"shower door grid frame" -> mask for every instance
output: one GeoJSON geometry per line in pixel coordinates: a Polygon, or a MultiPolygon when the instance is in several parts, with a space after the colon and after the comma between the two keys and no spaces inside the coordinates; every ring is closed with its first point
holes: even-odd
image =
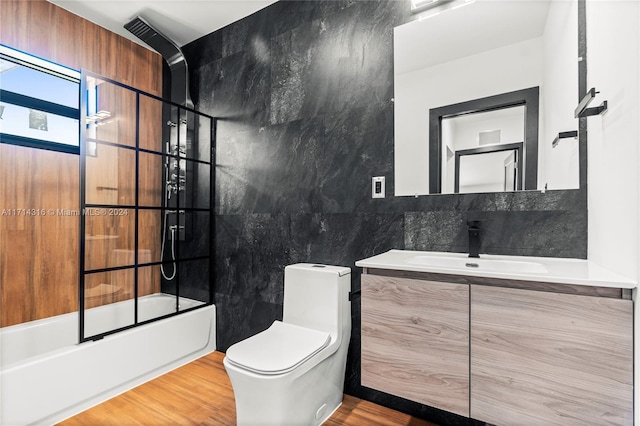
{"type": "MultiPolygon", "coordinates": [[[[214,304],[213,276],[215,263],[213,254],[214,250],[215,218],[214,209],[215,191],[215,141],[217,122],[216,118],[108,78],[86,70],[82,70],[80,85],[80,159],[79,163],[80,169],[80,206],[79,292],[79,343],[98,340],[110,335],[142,325],[185,313],[214,304]],[[209,240],[208,255],[180,258],[179,244],[175,245],[176,253],[174,262],[163,261],[163,252],[159,261],[139,263],[138,231],[139,223],[139,214],[140,210],[160,210],[164,216],[168,210],[176,210],[176,217],[183,211],[209,213],[209,240]],[[175,292],[176,308],[174,312],[143,321],[138,320],[138,268],[173,263],[176,269],[181,262],[208,260],[208,297],[208,301],[200,305],[180,310],[178,304],[180,293],[180,274],[176,272],[176,288],[175,292]],[[139,206],[139,163],[140,153],[152,154],[164,158],[176,159],[178,171],[182,160],[209,166],[209,208],[181,207],[179,195],[175,209],[165,206],[164,194],[166,182],[162,183],[162,206],[139,206]],[[140,95],[160,102],[171,107],[176,107],[179,120],[182,112],[189,112],[203,118],[210,120],[210,162],[181,155],[179,150],[174,154],[170,152],[156,151],[140,147],[140,95]],[[89,336],[85,335],[85,275],[132,269],[134,273],[133,299],[134,303],[134,323],[89,336]],[[135,152],[135,205],[95,204],[86,203],[87,142],[128,150],[135,152]],[[89,209],[125,209],[134,211],[134,264],[86,270],[85,256],[86,250],[86,217],[85,212],[89,209]],[[131,146],[103,140],[92,139],[87,136],[87,78],[94,78],[131,91],[135,93],[135,145],[131,146]]],[[[176,144],[180,147],[180,132],[177,132],[176,144]]],[[[163,228],[163,233],[167,231],[163,228]]]]}

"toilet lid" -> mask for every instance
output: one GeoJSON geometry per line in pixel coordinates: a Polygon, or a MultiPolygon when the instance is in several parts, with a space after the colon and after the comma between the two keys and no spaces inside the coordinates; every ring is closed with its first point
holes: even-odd
{"type": "Polygon", "coordinates": [[[226,356],[229,361],[239,367],[261,374],[280,374],[292,369],[303,363],[328,345],[330,341],[330,334],[278,321],[275,322],[266,330],[231,346],[226,352],[226,356]]]}

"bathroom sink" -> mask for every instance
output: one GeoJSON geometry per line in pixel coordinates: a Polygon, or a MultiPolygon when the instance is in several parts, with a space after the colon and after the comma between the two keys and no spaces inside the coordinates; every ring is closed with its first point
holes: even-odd
{"type": "Polygon", "coordinates": [[[481,254],[479,258],[470,258],[467,253],[441,252],[402,250],[390,250],[383,253],[364,259],[356,261],[356,266],[368,269],[376,270],[381,269],[479,277],[570,284],[631,289],[636,287],[636,282],[607,269],[589,260],[577,259],[481,254]]]}
{"type": "Polygon", "coordinates": [[[424,266],[436,268],[485,271],[511,273],[520,273],[543,274],[548,272],[547,268],[541,263],[525,261],[488,259],[463,257],[459,256],[423,255],[417,255],[406,260],[406,264],[424,266]]]}

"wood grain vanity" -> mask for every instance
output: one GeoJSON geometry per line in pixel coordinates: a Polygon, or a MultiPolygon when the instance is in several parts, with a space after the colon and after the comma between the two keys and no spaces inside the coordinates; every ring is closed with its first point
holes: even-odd
{"type": "Polygon", "coordinates": [[[362,276],[362,385],[465,416],[469,416],[469,293],[467,285],[367,274],[362,276]]]}
{"type": "MultiPolygon", "coordinates": [[[[574,285],[552,264],[548,274],[528,280],[525,274],[475,271],[469,276],[452,269],[407,266],[410,270],[400,270],[403,265],[365,260],[355,263],[365,269],[362,278],[362,348],[361,369],[362,385],[400,397],[495,425],[633,425],[633,304],[630,290],[635,284],[618,278],[605,280],[596,273],[586,276],[580,272],[581,265],[575,262],[567,271],[576,275],[574,285]]],[[[587,274],[596,269],[587,267],[587,274]]]]}

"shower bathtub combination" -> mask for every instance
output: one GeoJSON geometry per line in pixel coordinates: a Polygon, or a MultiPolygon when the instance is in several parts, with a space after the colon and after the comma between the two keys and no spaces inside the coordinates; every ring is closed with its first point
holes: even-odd
{"type": "MultiPolygon", "coordinates": [[[[215,305],[208,305],[194,309],[203,303],[180,297],[180,310],[193,310],[106,336],[99,340],[78,344],[78,312],[70,313],[0,329],[0,425],[53,424],[215,350],[215,305]]],[[[88,324],[103,329],[128,321],[132,311],[133,299],[89,309],[84,313],[88,324]]],[[[176,296],[163,294],[154,294],[138,298],[138,310],[150,319],[176,312],[176,296]]]]}
{"type": "MultiPolygon", "coordinates": [[[[80,116],[79,187],[65,187],[67,197],[79,197],[79,214],[63,218],[68,229],[79,230],[65,234],[57,228],[49,230],[57,238],[78,238],[77,245],[68,244],[72,249],[55,253],[56,260],[77,252],[78,283],[58,283],[55,276],[43,274],[42,282],[33,282],[33,276],[16,269],[17,283],[27,289],[52,288],[61,290],[38,311],[20,315],[21,301],[16,295],[1,308],[18,310],[0,331],[0,425],[47,425],[56,423],[215,350],[216,346],[216,321],[213,286],[214,174],[214,118],[88,71],[79,74],[80,116]]],[[[28,232],[23,239],[27,245],[37,238],[28,232]]],[[[41,254],[33,253],[33,263],[41,262],[41,254]]],[[[1,268],[17,268],[16,264],[8,262],[1,268]]],[[[37,297],[38,293],[24,291],[25,296],[37,297]]]]}

